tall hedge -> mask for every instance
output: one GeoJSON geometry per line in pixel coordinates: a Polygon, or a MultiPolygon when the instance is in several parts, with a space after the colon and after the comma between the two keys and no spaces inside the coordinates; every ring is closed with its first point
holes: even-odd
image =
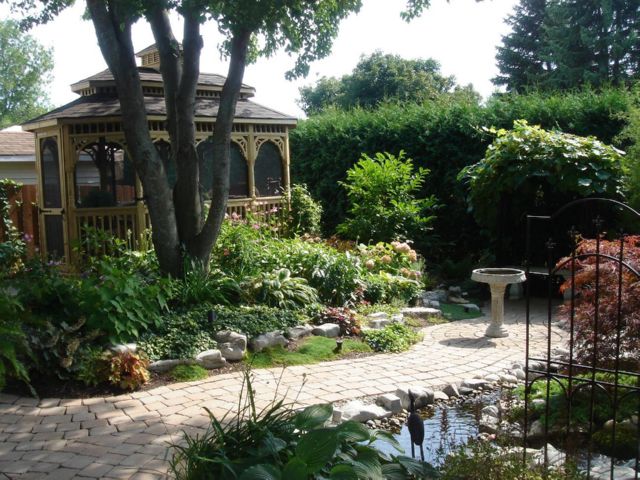
{"type": "Polygon", "coordinates": [[[592,135],[607,143],[613,143],[625,124],[623,117],[630,109],[631,97],[626,91],[611,89],[599,93],[589,90],[574,93],[549,95],[534,93],[525,95],[505,94],[494,96],[483,106],[467,98],[449,98],[420,105],[385,105],[374,111],[355,110],[347,111],[332,110],[300,122],[291,135],[291,170],[293,181],[306,183],[314,197],[320,200],[324,208],[324,228],[326,233],[332,233],[336,225],[344,219],[347,205],[345,192],[337,183],[344,180],[348,169],[355,164],[363,153],[373,155],[377,152],[397,153],[402,149],[414,162],[415,166],[428,168],[431,172],[422,192],[424,196],[435,194],[441,206],[436,212],[437,218],[428,242],[416,238],[417,245],[428,258],[457,260],[481,250],[488,244],[479,234],[482,230],[467,211],[464,185],[455,179],[462,168],[480,161],[493,138],[482,131],[482,127],[510,128],[516,119],[525,119],[531,124],[538,124],[547,129],[557,129],[583,136],[592,135]]]}

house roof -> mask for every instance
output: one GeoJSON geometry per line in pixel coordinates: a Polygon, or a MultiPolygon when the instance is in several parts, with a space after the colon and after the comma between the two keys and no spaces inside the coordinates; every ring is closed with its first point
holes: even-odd
{"type": "MultiPolygon", "coordinates": [[[[121,116],[120,104],[117,97],[106,95],[97,94],[79,98],[65,105],[27,122],[24,126],[28,128],[29,124],[58,119],[69,119],[92,118],[121,116]]],[[[239,99],[236,106],[234,120],[265,120],[278,121],[284,124],[296,124],[296,118],[284,114],[246,99],[239,99]]],[[[218,111],[219,99],[211,98],[197,98],[195,102],[195,117],[216,118],[218,111]]],[[[155,97],[147,96],[144,101],[147,114],[151,116],[166,116],[166,107],[164,97],[155,97]]]]}
{"type": "Polygon", "coordinates": [[[34,134],[30,132],[8,132],[0,131],[0,156],[6,156],[35,155],[35,145],[34,134]]]}

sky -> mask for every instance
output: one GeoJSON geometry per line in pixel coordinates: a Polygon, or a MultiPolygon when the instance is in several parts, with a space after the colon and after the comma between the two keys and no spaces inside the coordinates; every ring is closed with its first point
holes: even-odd
{"type": "MultiPolygon", "coordinates": [[[[322,76],[341,76],[351,72],[362,55],[370,54],[377,50],[407,58],[433,58],[440,62],[443,75],[454,75],[459,83],[465,85],[471,83],[485,98],[495,90],[490,79],[496,75],[495,50],[502,36],[510,31],[503,20],[513,9],[518,0],[485,0],[479,3],[474,0],[432,0],[432,5],[422,16],[408,24],[399,17],[406,0],[363,0],[363,9],[343,21],[329,57],[312,63],[308,78],[291,81],[285,80],[285,72],[293,66],[293,59],[283,52],[247,67],[244,82],[256,88],[255,101],[287,114],[303,117],[303,113],[297,104],[300,86],[311,84],[322,76]]],[[[105,69],[106,65],[100,52],[91,22],[81,19],[84,2],[77,2],[74,7],[66,11],[50,24],[35,27],[31,32],[42,44],[53,47],[55,64],[50,92],[51,104],[60,106],[77,98],[68,85],[105,69]]],[[[220,39],[215,24],[209,23],[202,28],[204,43],[201,59],[201,71],[225,74],[229,65],[221,59],[217,49],[220,39]]],[[[133,28],[133,39],[135,50],[141,50],[154,42],[149,25],[140,20],[133,28]]],[[[177,16],[172,21],[176,37],[181,38],[182,25],[177,16]]],[[[7,14],[6,8],[0,8],[0,18],[7,14]]]]}

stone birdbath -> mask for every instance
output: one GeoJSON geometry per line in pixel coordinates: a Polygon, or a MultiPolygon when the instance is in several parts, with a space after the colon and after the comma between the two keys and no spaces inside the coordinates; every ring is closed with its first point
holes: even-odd
{"type": "Polygon", "coordinates": [[[473,270],[471,279],[478,282],[489,284],[491,292],[491,322],[486,331],[484,336],[495,338],[507,337],[508,333],[503,324],[504,316],[504,295],[507,285],[511,284],[524,282],[527,278],[523,270],[507,268],[482,268],[473,270]]]}

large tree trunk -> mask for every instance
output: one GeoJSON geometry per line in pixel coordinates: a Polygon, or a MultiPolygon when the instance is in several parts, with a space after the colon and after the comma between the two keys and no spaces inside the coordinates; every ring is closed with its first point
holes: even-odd
{"type": "Polygon", "coordinates": [[[230,63],[226,80],[221,93],[220,103],[214,128],[213,141],[213,179],[211,205],[207,219],[199,235],[191,242],[187,243],[188,251],[207,266],[214,243],[217,239],[225,215],[229,189],[230,151],[231,133],[236,106],[244,75],[250,38],[250,32],[245,30],[234,33],[231,43],[230,63]]]}
{"type": "Polygon", "coordinates": [[[135,59],[131,38],[130,23],[118,15],[115,3],[96,0],[87,0],[88,9],[93,22],[101,51],[114,77],[121,107],[123,128],[129,151],[136,171],[142,183],[153,228],[152,237],[160,268],[166,273],[177,276],[181,274],[181,261],[180,244],[174,206],[163,163],[150,137],[142,89],[135,59]]]}

